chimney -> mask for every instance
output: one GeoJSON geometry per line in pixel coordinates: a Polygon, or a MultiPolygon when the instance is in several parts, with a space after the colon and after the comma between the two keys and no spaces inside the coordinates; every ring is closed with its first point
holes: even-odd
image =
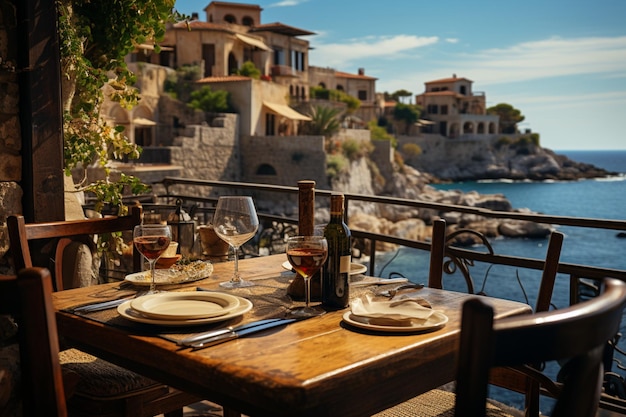
{"type": "Polygon", "coordinates": [[[455,74],[453,74],[452,78],[457,78],[457,75],[455,74]]]}
{"type": "Polygon", "coordinates": [[[358,71],[358,75],[362,75],[361,76],[365,75],[365,71],[364,68],[359,68],[358,71]]]}
{"type": "Polygon", "coordinates": [[[194,21],[199,19],[199,16],[197,12],[193,12],[191,16],[191,20],[193,20],[194,21]]]}

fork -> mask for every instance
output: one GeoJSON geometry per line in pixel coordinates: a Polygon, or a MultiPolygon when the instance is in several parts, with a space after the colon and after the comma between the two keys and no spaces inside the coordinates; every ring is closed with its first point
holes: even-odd
{"type": "Polygon", "coordinates": [[[404,289],[410,289],[408,288],[418,289],[422,289],[424,286],[424,284],[418,283],[419,284],[413,283],[409,283],[407,284],[401,285],[392,289],[385,290],[377,292],[376,295],[387,297],[391,300],[392,299],[398,294],[398,292],[404,289]]]}

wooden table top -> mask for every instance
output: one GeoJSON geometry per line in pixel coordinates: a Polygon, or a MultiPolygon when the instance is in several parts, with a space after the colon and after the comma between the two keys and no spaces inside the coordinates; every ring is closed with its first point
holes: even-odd
{"type": "MultiPolygon", "coordinates": [[[[450,321],[441,329],[423,334],[376,334],[352,328],[341,320],[346,310],[329,312],[322,316],[294,323],[244,338],[196,351],[181,347],[147,330],[145,324],[141,329],[123,328],[83,317],[64,310],[94,300],[93,295],[120,284],[107,284],[54,293],[60,335],[81,349],[170,385],[253,416],[368,416],[454,379],[456,354],[460,325],[461,305],[472,295],[428,288],[420,289],[420,296],[429,301],[433,308],[446,314],[450,321]]],[[[283,254],[240,260],[240,271],[247,280],[294,276],[280,266],[287,259],[283,254]]],[[[218,282],[227,281],[232,273],[233,262],[215,264],[212,276],[204,280],[173,288],[177,290],[193,290],[198,286],[218,289],[218,282]]],[[[497,318],[532,312],[528,304],[492,298],[497,318]]]]}

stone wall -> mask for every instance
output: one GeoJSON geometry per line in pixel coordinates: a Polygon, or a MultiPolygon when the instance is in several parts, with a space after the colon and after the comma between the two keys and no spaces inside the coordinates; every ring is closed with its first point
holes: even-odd
{"type": "Polygon", "coordinates": [[[19,89],[16,71],[16,47],[17,43],[13,41],[17,35],[15,7],[10,2],[2,1],[0,11],[0,150],[0,273],[6,272],[7,266],[5,255],[8,250],[8,238],[6,230],[6,219],[8,215],[22,212],[22,190],[18,183],[21,179],[22,163],[20,154],[21,146],[21,136],[19,118],[19,89]]]}

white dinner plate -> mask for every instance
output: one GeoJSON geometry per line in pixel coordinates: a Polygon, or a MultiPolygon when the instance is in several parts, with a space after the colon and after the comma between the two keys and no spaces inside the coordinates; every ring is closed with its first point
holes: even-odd
{"type": "MultiPolygon", "coordinates": [[[[213,265],[209,262],[198,261],[185,265],[175,265],[169,269],[155,269],[155,285],[170,285],[196,281],[207,278],[213,273],[213,265]]],[[[150,270],[146,271],[130,274],[125,277],[125,280],[130,282],[135,285],[142,286],[149,286],[151,282],[150,270]]]]}
{"type": "Polygon", "coordinates": [[[117,308],[118,313],[124,318],[129,320],[135,322],[165,326],[189,326],[200,325],[228,320],[242,315],[252,309],[253,305],[250,301],[244,298],[238,297],[240,303],[238,307],[226,314],[219,316],[200,319],[178,320],[166,320],[147,317],[136,311],[130,306],[131,300],[125,302],[117,308]]]}
{"type": "Polygon", "coordinates": [[[131,301],[131,308],[139,312],[147,317],[160,319],[173,320],[180,320],[199,319],[220,316],[228,313],[236,308],[239,304],[239,298],[229,294],[214,292],[205,292],[196,291],[192,292],[166,292],[147,295],[136,298],[131,301]]]}
{"type": "MultiPolygon", "coordinates": [[[[361,274],[367,272],[367,267],[361,264],[357,263],[351,263],[350,270],[350,275],[354,275],[361,274]]],[[[284,263],[283,261],[282,267],[287,270],[292,270],[292,267],[289,261],[285,261],[284,263]]]]}
{"type": "Polygon", "coordinates": [[[384,332],[407,332],[414,333],[435,330],[443,327],[448,321],[448,317],[439,311],[434,311],[432,315],[425,321],[413,320],[411,324],[406,326],[378,325],[369,323],[369,318],[367,317],[353,315],[349,310],[343,316],[343,320],[347,323],[353,326],[369,330],[384,332]]]}

